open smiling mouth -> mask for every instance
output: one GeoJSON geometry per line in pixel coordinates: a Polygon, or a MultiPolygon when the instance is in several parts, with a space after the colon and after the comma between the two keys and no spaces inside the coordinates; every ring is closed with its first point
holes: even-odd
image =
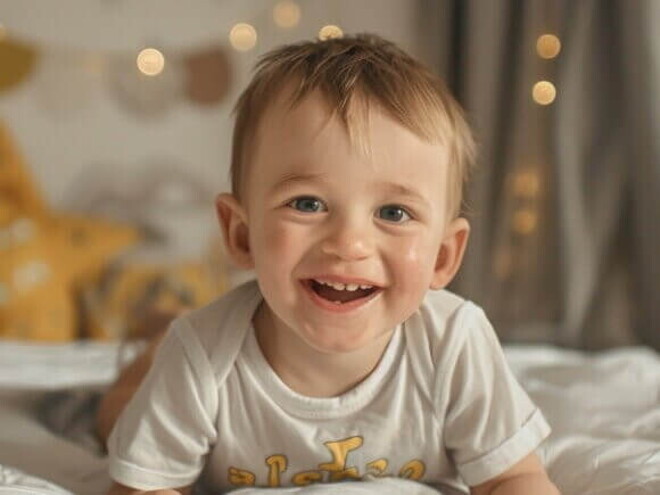
{"type": "Polygon", "coordinates": [[[373,286],[353,284],[347,284],[331,282],[313,279],[309,279],[307,282],[308,287],[321,298],[337,305],[364,300],[365,300],[380,289],[373,286]]]}

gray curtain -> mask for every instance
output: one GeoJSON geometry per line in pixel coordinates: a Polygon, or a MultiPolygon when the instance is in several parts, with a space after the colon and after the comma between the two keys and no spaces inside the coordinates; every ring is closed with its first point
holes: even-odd
{"type": "Polygon", "coordinates": [[[504,341],[549,342],[564,346],[593,349],[625,345],[648,344],[660,350],[660,103],[660,2],[653,0],[420,0],[424,55],[445,78],[466,109],[480,145],[480,159],[467,195],[467,210],[474,228],[465,264],[452,289],[484,305],[504,341]],[[538,36],[547,32],[557,34],[563,45],[558,57],[548,60],[538,57],[535,47],[538,36]],[[538,105],[531,97],[531,88],[539,79],[553,82],[558,95],[551,105],[538,105]]]}

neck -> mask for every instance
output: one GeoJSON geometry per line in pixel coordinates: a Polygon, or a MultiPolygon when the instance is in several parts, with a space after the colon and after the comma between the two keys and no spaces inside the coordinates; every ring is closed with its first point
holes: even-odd
{"type": "Polygon", "coordinates": [[[322,352],[310,346],[292,331],[279,331],[266,304],[262,304],[254,316],[253,321],[257,340],[264,356],[273,370],[288,387],[300,394],[312,397],[334,397],[349,391],[369,376],[376,367],[390,340],[392,331],[368,346],[357,350],[341,353],[322,352]]]}

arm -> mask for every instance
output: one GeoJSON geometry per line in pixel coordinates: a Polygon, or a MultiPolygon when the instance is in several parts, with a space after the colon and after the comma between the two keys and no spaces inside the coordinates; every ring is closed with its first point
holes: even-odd
{"type": "Polygon", "coordinates": [[[551,482],[537,455],[533,453],[527,456],[516,464],[500,475],[482,484],[470,488],[470,495],[561,495],[556,486],[551,482]]]}
{"type": "MultiPolygon", "coordinates": [[[[212,382],[214,378],[208,367],[193,361],[181,340],[179,327],[174,325],[171,332],[153,340],[149,349],[130,367],[126,369],[116,385],[116,390],[126,390],[127,399],[116,408],[107,408],[108,417],[112,416],[114,411],[121,411],[121,416],[113,428],[109,425],[114,432],[108,439],[109,460],[108,467],[111,477],[118,481],[107,491],[108,495],[188,495],[192,492],[188,485],[194,481],[193,470],[202,470],[204,457],[216,434],[212,421],[213,395],[203,387],[203,383],[212,382]],[[158,489],[144,489],[151,486],[158,489]]],[[[203,352],[198,349],[192,353],[203,361],[203,352]]],[[[188,334],[190,345],[201,345],[188,334]]]]}
{"type": "Polygon", "coordinates": [[[126,486],[114,483],[107,495],[191,495],[191,487],[183,487],[175,489],[167,489],[147,491],[136,490],[126,486]]]}
{"type": "Polygon", "coordinates": [[[123,409],[137,390],[150,368],[159,343],[163,339],[166,330],[173,320],[185,312],[185,308],[181,307],[172,309],[168,308],[149,307],[140,321],[136,332],[150,341],[147,349],[122,371],[115,383],[109,388],[102,399],[97,416],[96,429],[97,435],[105,448],[109,436],[114,425],[123,409]]]}
{"type": "Polygon", "coordinates": [[[106,393],[102,399],[97,415],[97,435],[105,448],[109,436],[114,425],[123,409],[132,397],[149,370],[151,366],[157,348],[164,335],[163,331],[151,341],[145,352],[136,358],[136,360],[124,369],[117,380],[106,393]]]}

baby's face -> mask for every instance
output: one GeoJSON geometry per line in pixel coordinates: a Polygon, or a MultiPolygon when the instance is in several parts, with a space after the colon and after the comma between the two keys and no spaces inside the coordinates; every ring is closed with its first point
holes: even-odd
{"type": "Polygon", "coordinates": [[[442,145],[424,142],[388,116],[373,108],[370,115],[369,132],[371,155],[367,156],[351,144],[346,129],[338,119],[330,119],[319,95],[311,95],[292,110],[287,110],[281,100],[268,110],[261,122],[248,168],[244,203],[249,229],[249,240],[254,268],[267,305],[272,331],[290,333],[314,348],[326,352],[345,352],[361,348],[387,334],[417,309],[425,293],[433,283],[434,269],[447,222],[446,195],[446,151],[442,145]]]}

